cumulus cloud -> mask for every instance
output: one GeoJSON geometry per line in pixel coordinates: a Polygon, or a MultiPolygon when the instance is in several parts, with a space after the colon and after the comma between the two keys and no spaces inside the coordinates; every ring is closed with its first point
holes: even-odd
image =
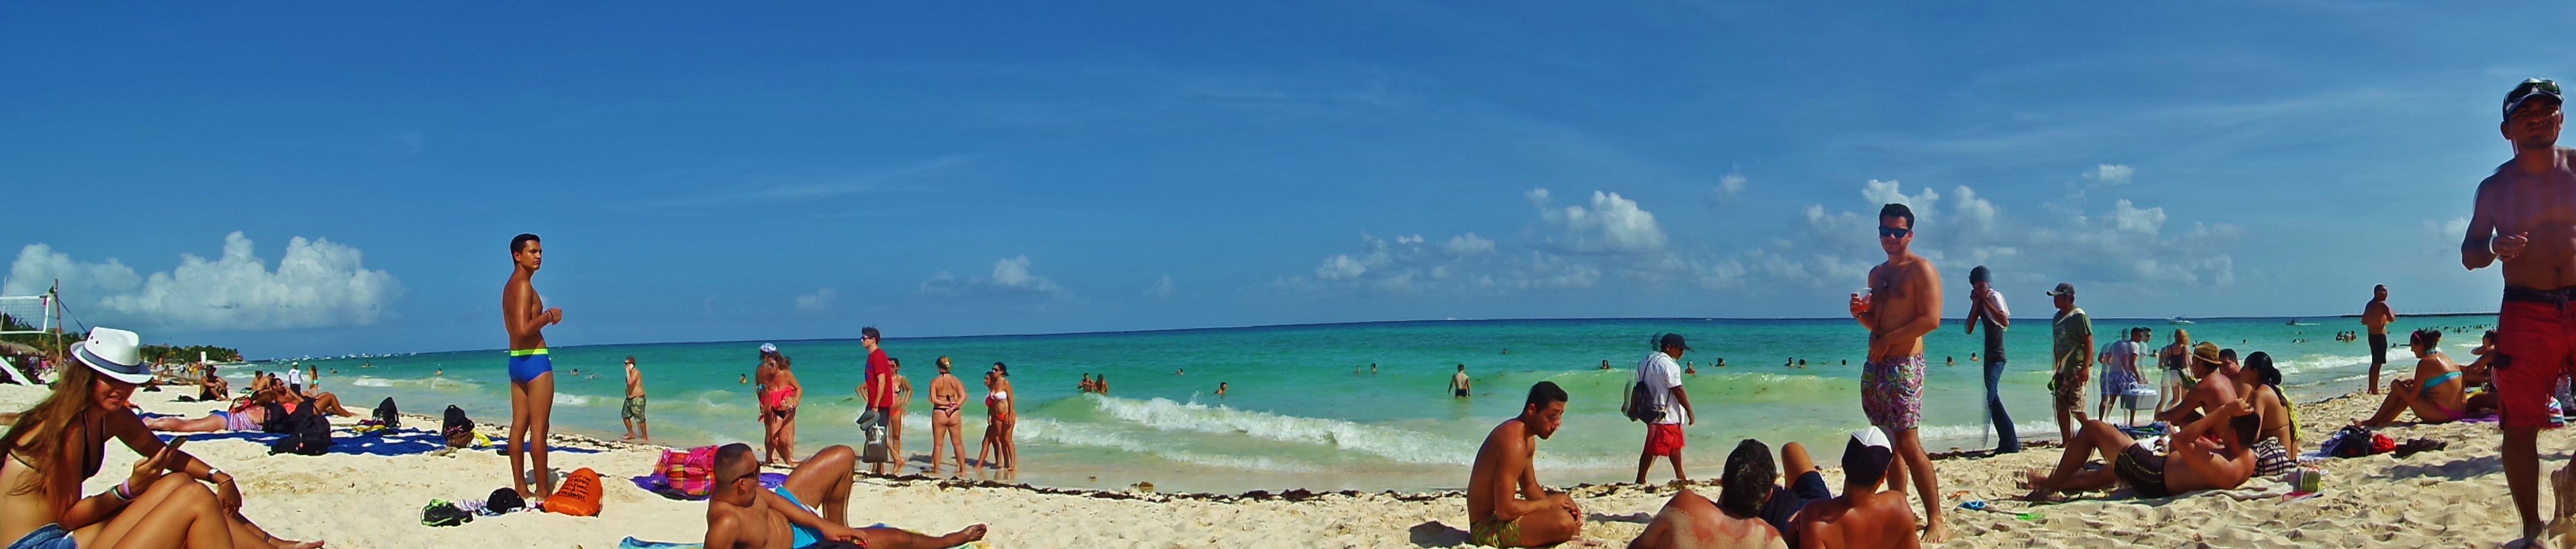
{"type": "Polygon", "coordinates": [[[1050,279],[1036,275],[1030,269],[1032,262],[1026,255],[998,260],[988,277],[959,277],[945,271],[936,273],[920,285],[916,293],[923,297],[977,301],[1002,304],[1019,304],[1040,305],[1070,298],[1070,293],[1050,279]]]}
{"type": "Polygon", "coordinates": [[[1497,242],[1466,232],[1435,244],[1421,237],[1400,237],[1390,240],[1367,235],[1361,237],[1362,251],[1328,256],[1314,269],[1313,276],[1288,276],[1273,282],[1276,288],[1328,294],[1410,295],[1440,293],[1498,294],[1526,290],[1584,288],[1597,284],[1603,271],[1587,262],[1540,250],[1525,250],[1507,254],[1497,253],[1497,242]]]}
{"type": "Polygon", "coordinates": [[[2099,164],[2095,170],[2083,173],[2083,177],[2088,180],[2108,185],[2123,185],[2129,183],[2134,175],[2134,168],[2125,165],[2111,164],[2099,164]]]}
{"type": "Polygon", "coordinates": [[[1492,252],[1495,247],[1495,242],[1478,236],[1474,233],[1470,232],[1453,237],[1443,244],[1443,249],[1452,255],[1461,256],[1471,256],[1492,252]]]}
{"type": "Polygon", "coordinates": [[[1636,202],[1614,193],[1594,192],[1588,206],[1577,205],[1553,208],[1550,192],[1542,187],[1524,194],[1540,210],[1541,218],[1550,229],[1539,241],[1560,252],[1588,254],[1629,254],[1655,252],[1663,248],[1667,238],[1652,214],[1640,208],[1636,202]]]}
{"type": "Polygon", "coordinates": [[[1731,198],[1739,194],[1743,189],[1748,181],[1746,177],[1739,173],[1730,173],[1721,178],[1715,193],[1721,198],[1731,198]]]}
{"type": "Polygon", "coordinates": [[[25,246],[11,267],[7,281],[0,283],[0,294],[27,295],[41,293],[57,278],[64,282],[64,299],[76,312],[101,315],[92,321],[187,329],[268,330],[372,325],[392,315],[390,305],[405,292],[397,280],[386,271],[365,269],[361,250],[321,239],[292,238],[274,270],[255,254],[254,243],[239,231],[225,236],[222,254],[213,260],[183,253],[179,267],[143,277],[114,258],[101,263],[81,262],[42,243],[25,246]]]}
{"type": "Polygon", "coordinates": [[[833,288],[826,287],[820,289],[813,293],[798,295],[795,299],[795,307],[797,311],[808,313],[822,313],[829,312],[833,304],[837,299],[837,291],[833,288]]]}
{"type": "Polygon", "coordinates": [[[2137,209],[2129,199],[2118,199],[2108,217],[2117,230],[2151,235],[2158,233],[2166,218],[2162,207],[2137,209]]]}
{"type": "Polygon", "coordinates": [[[1143,296],[1161,299],[1173,297],[1176,293],[1171,276],[1164,275],[1146,289],[1142,294],[1143,296]]]}

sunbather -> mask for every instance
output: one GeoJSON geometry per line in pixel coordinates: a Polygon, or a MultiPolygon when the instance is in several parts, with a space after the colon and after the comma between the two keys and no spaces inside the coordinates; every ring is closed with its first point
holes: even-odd
{"type": "Polygon", "coordinates": [[[2410,347],[2419,358],[2415,378],[2395,380],[2378,411],[2371,417],[2356,421],[2356,425],[2374,427],[2388,424],[2396,420],[2399,414],[2412,410],[2422,424],[2448,423],[2466,417],[2467,407],[2462,368],[2438,349],[2440,330],[2416,330],[2410,339],[2410,347]]]}
{"type": "Polygon", "coordinates": [[[2159,498],[2201,489],[2234,489],[2253,476],[2258,462],[2233,425],[2236,418],[2250,414],[2243,400],[2229,400],[2219,403],[2211,413],[2188,424],[2167,440],[2171,450],[2161,455],[2113,425],[2099,421],[2087,421],[2067,443],[2063,456],[2054,470],[2030,470],[2024,484],[2034,491],[2029,496],[2040,499],[2055,492],[2096,490],[2126,484],[2144,498],[2159,498]],[[2083,467],[2097,451],[2109,467],[2091,470],[2083,467]]]}
{"type": "Polygon", "coordinates": [[[980,523],[943,536],[928,536],[892,528],[877,527],[854,529],[848,526],[847,508],[856,465],[856,453],[847,446],[831,446],[799,464],[777,490],[762,490],[758,480],[758,468],[749,445],[737,443],[718,448],[716,459],[716,484],[709,500],[705,549],[795,549],[818,548],[927,549],[954,547],[982,539],[987,529],[980,523]]]}

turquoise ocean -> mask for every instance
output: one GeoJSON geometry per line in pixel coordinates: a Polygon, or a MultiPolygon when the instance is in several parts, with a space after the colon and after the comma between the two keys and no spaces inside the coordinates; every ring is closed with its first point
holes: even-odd
{"type": "MultiPolygon", "coordinates": [[[[1848,432],[1866,424],[1858,403],[1858,372],[1867,334],[1848,319],[1590,319],[1390,322],[1103,333],[886,339],[884,345],[924,399],[937,356],[950,356],[976,403],[985,395],[978,376],[994,361],[1008,362],[1020,405],[1021,483],[1072,488],[1115,488],[1149,480],[1165,491],[1445,489],[1461,486],[1479,442],[1492,426],[1516,414],[1531,384],[1552,380],[1572,394],[1564,427],[1539,447],[1542,481],[1556,485],[1632,480],[1644,428],[1619,416],[1620,393],[1657,333],[1686,334],[1698,373],[1684,378],[1699,421],[1689,428],[1685,465],[1695,478],[1715,478],[1726,454],[1740,438],[1803,442],[1830,463],[1848,432]],[[1472,398],[1451,398],[1446,383],[1461,363],[1475,380],[1472,398]],[[1084,373],[1107,376],[1110,395],[1082,394],[1075,386],[1084,373]],[[1227,397],[1214,395],[1219,381],[1231,384],[1227,397]]],[[[552,352],[558,383],[554,432],[615,438],[621,434],[622,360],[633,355],[646,379],[655,442],[680,446],[755,440],[759,433],[751,388],[737,381],[755,367],[758,341],[598,345],[559,340],[552,352]]],[[[432,415],[453,403],[481,422],[506,422],[508,409],[503,351],[480,350],[301,361],[324,370],[319,385],[359,407],[393,396],[405,411],[432,415]]],[[[2352,317],[2204,319],[2184,327],[2162,319],[2096,319],[2099,334],[2136,326],[2152,328],[2159,348],[2181,327],[2199,341],[2273,354],[2295,399],[2306,401],[2358,390],[2367,367],[2366,343],[2334,341],[2335,332],[2361,329],[2352,317]]],[[[1981,369],[1969,359],[1982,343],[1955,319],[1927,338],[1929,367],[1923,422],[1927,448],[1982,449],[1994,444],[1984,413],[1981,369]]],[[[849,340],[770,341],[791,357],[808,392],[799,422],[799,452],[856,442],[863,347],[849,340]]],[[[2004,401],[2024,438],[2055,437],[2046,402],[2048,318],[2023,318],[2008,333],[2004,401]]],[[[2426,327],[2454,329],[2442,346],[2464,358],[2492,314],[2403,318],[2391,333],[2426,327]]],[[[925,402],[915,401],[906,422],[905,453],[926,456],[930,439],[925,402]]],[[[981,405],[968,405],[968,453],[982,432],[981,405]]],[[[2392,348],[2390,376],[2411,372],[2411,354],[2392,348]]],[[[237,378],[275,362],[225,370],[237,378]]],[[[1659,462],[1649,479],[1670,479],[1671,470],[1659,462]]]]}

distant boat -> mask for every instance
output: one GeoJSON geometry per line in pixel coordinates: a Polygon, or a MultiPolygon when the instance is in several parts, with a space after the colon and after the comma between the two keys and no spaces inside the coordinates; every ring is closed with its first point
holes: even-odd
{"type": "Polygon", "coordinates": [[[2194,322],[2182,317],[2176,316],[2167,318],[2169,324],[2178,325],[2189,325],[2194,324],[2194,322]]]}

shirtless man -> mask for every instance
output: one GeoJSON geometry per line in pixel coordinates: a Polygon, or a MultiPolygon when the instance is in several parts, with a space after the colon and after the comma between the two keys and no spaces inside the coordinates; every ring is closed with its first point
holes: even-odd
{"type": "Polygon", "coordinates": [[[982,539],[988,529],[980,523],[943,536],[933,537],[893,528],[849,528],[847,510],[856,456],[848,446],[830,446],[795,468],[777,490],[763,490],[760,485],[757,465],[751,458],[751,447],[736,442],[717,449],[716,482],[709,499],[706,536],[702,545],[709,549],[804,549],[809,548],[930,549],[960,546],[982,539]]]}
{"type": "Polygon", "coordinates": [[[2388,341],[2386,327],[2395,320],[2395,314],[2386,302],[2389,293],[2386,285],[2376,285],[2374,289],[2374,297],[2366,303],[2360,321],[2367,329],[2371,358],[2368,393],[2375,395],[2380,393],[2381,387],[2379,382],[2382,368],[2387,362],[2388,341]]]}
{"type": "MultiPolygon", "coordinates": [[[[2504,295],[2498,321],[2499,347],[2494,366],[2502,428],[2501,460],[2514,505],[2520,516],[2524,541],[2534,539],[2544,529],[2537,510],[2538,457],[2535,445],[2538,430],[2551,424],[2546,406],[2558,378],[2570,374],[2570,354],[2576,354],[2576,313],[2566,306],[2576,291],[2576,167],[2570,167],[2572,150],[2555,145],[2563,123],[2560,88],[2554,81],[2534,79],[2520,83],[2505,98],[2500,131],[2513,147],[2514,156],[2478,185],[2473,213],[2460,250],[2464,267],[2473,270],[2503,262],[2504,295]]],[[[2555,511],[2562,516],[2573,511],[2563,500],[2555,511]]],[[[2568,485],[2556,487],[2562,497],[2571,493],[2568,485]]]]}
{"type": "Polygon", "coordinates": [[[1651,520],[1644,531],[1628,545],[1629,549],[1704,549],[1727,548],[1753,549],[1789,547],[1780,532],[1766,520],[1763,512],[1774,491],[1777,472],[1767,446],[1756,440],[1744,439],[1727,458],[1719,500],[1714,502],[1686,488],[1681,489],[1651,520]]]}
{"type": "Polygon", "coordinates": [[[954,458],[957,475],[967,471],[962,451],[962,404],[967,400],[967,393],[962,381],[951,373],[952,364],[948,356],[940,356],[934,361],[939,374],[933,380],[929,393],[929,400],[934,407],[931,422],[934,436],[930,474],[937,475],[941,460],[941,450],[945,447],[954,458]]]}
{"type": "Polygon", "coordinates": [[[1536,440],[1551,437],[1561,425],[1568,395],[1555,383],[1543,381],[1534,385],[1519,416],[1499,424],[1483,442],[1472,466],[1467,497],[1471,543],[1497,547],[1539,547],[1565,542],[1579,534],[1585,520],[1581,509],[1567,493],[1548,494],[1536,479],[1534,463],[1536,440]]]}
{"type": "MultiPolygon", "coordinates": [[[[1948,539],[1937,477],[1916,430],[1919,422],[1925,371],[1923,336],[1939,328],[1942,292],[1938,275],[1930,261],[1909,252],[1916,217],[1904,203],[1884,205],[1878,218],[1878,241],[1889,259],[1869,272],[1870,295],[1851,294],[1849,301],[1851,315],[1870,332],[1869,353],[1861,374],[1862,408],[1872,425],[1892,434],[1897,463],[1891,477],[1900,480],[1911,474],[1925,510],[1926,527],[1923,538],[1936,544],[1948,539]]],[[[1892,491],[1903,492],[1904,486],[1891,486],[1892,491]]]]}
{"type": "Polygon", "coordinates": [[[532,284],[532,278],[542,265],[542,245],[537,235],[521,234],[511,239],[510,249],[515,269],[507,282],[501,300],[501,308],[509,342],[508,374],[512,410],[506,452],[511,463],[513,487],[525,498],[535,499],[554,492],[554,480],[547,465],[550,418],[555,382],[542,327],[562,322],[564,312],[559,308],[546,308],[532,284]],[[529,489],[530,470],[536,471],[536,490],[529,489]]]}
{"type": "Polygon", "coordinates": [[[2034,500],[2053,491],[2090,491],[2125,483],[2143,498],[2163,498],[2199,489],[2234,489],[2253,476],[2257,465],[2255,457],[2233,426],[2235,419],[2250,412],[2243,400],[2228,400],[2217,405],[2213,412],[2187,424],[2167,440],[2174,449],[2162,456],[2107,422],[2088,420],[2069,443],[2056,469],[2045,473],[2034,469],[2026,480],[2034,500]],[[2110,467],[2092,470],[2082,468],[2097,451],[2110,467]]]}
{"type": "Polygon", "coordinates": [[[1464,373],[1464,365],[1459,363],[1449,386],[1454,398],[1466,398],[1470,396],[1471,390],[1471,381],[1468,375],[1464,373]]]}
{"type": "Polygon", "coordinates": [[[2223,403],[2242,400],[2242,388],[2235,379],[2237,371],[2221,356],[2221,351],[2214,343],[2201,342],[2197,346],[2187,369],[2198,381],[2177,398],[2173,407],[2155,412],[2154,419],[2174,425],[2189,423],[2212,413],[2223,403]]]}
{"type": "Polygon", "coordinates": [[[644,442],[650,443],[649,428],[646,417],[646,393],[643,388],[640,372],[637,368],[634,357],[628,356],[624,364],[626,379],[626,396],[621,411],[621,418],[627,430],[626,435],[622,440],[637,438],[639,430],[644,442]]]}
{"type": "Polygon", "coordinates": [[[1886,436],[1879,428],[1871,427],[1855,432],[1842,458],[1845,477],[1845,495],[1807,504],[1796,513],[1794,520],[1795,537],[1800,549],[1889,548],[1918,548],[1922,545],[1913,526],[1915,519],[1901,489],[1881,490],[1882,482],[1898,471],[1892,468],[1895,457],[1886,436]]]}

